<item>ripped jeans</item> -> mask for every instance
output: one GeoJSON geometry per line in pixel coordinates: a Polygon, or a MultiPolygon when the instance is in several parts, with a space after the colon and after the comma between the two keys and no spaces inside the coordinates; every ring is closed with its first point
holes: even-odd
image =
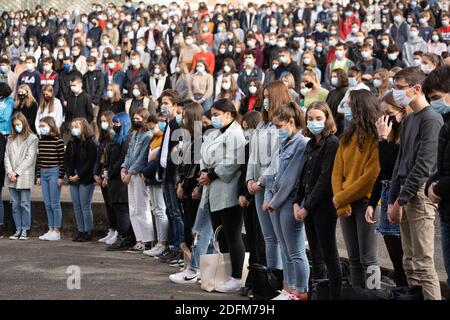
{"type": "Polygon", "coordinates": [[[200,271],[200,256],[206,254],[210,254],[215,252],[213,245],[214,237],[211,221],[209,214],[209,205],[205,203],[204,207],[198,207],[197,214],[194,226],[192,231],[195,235],[193,243],[191,247],[192,253],[190,265],[190,269],[193,271],[200,271]]]}
{"type": "Polygon", "coordinates": [[[12,207],[12,213],[16,228],[16,230],[30,230],[31,224],[31,189],[21,189],[9,188],[10,196],[12,207]]]}

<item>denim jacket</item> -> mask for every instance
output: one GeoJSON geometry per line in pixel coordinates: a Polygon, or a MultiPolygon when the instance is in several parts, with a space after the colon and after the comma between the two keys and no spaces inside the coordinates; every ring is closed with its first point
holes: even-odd
{"type": "Polygon", "coordinates": [[[272,161],[270,166],[264,175],[265,177],[265,191],[264,200],[269,202],[271,208],[275,210],[279,209],[289,197],[293,197],[296,191],[296,187],[300,174],[300,167],[302,163],[302,159],[307,143],[310,140],[302,135],[301,131],[298,131],[292,138],[282,141],[280,147],[278,154],[279,161],[272,161]]]}
{"type": "Polygon", "coordinates": [[[133,133],[129,146],[125,159],[123,166],[129,173],[134,174],[140,174],[143,170],[147,164],[149,145],[151,139],[152,133],[148,131],[140,133],[136,132],[133,133]]]}

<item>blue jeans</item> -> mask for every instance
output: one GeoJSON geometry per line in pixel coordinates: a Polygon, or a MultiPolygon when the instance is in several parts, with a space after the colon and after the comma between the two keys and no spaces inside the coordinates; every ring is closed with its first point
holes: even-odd
{"type": "Polygon", "coordinates": [[[299,292],[307,292],[310,270],[305,248],[305,233],[304,222],[300,223],[295,220],[293,214],[293,205],[292,198],[290,198],[277,210],[276,210],[270,214],[274,216],[274,228],[281,245],[281,249],[286,260],[286,267],[284,270],[284,283],[288,284],[290,288],[294,288],[299,292]]]}
{"type": "Polygon", "coordinates": [[[262,209],[263,204],[264,200],[264,188],[255,194],[255,204],[259,221],[264,238],[265,242],[265,246],[267,265],[268,268],[278,269],[282,269],[284,265],[283,262],[284,258],[281,254],[280,245],[275,232],[273,224],[274,216],[267,212],[262,209]]]}
{"type": "Polygon", "coordinates": [[[31,189],[21,189],[9,188],[10,195],[12,206],[12,212],[14,221],[16,226],[16,230],[30,230],[31,222],[31,189]]]}
{"type": "Polygon", "coordinates": [[[442,250],[443,251],[444,263],[448,278],[447,279],[447,284],[449,288],[450,286],[450,221],[442,221],[442,217],[440,223],[441,228],[441,232],[442,250]]]}
{"type": "Polygon", "coordinates": [[[211,222],[209,210],[209,205],[205,204],[203,208],[199,206],[196,218],[195,223],[192,229],[192,233],[195,233],[195,237],[193,243],[191,247],[192,254],[191,256],[190,269],[194,271],[200,271],[200,256],[206,254],[214,253],[215,251],[213,244],[213,238],[214,234],[211,222]]]}
{"type": "Polygon", "coordinates": [[[46,169],[41,169],[41,185],[45,206],[48,219],[48,225],[50,229],[56,228],[60,228],[61,226],[62,213],[60,200],[61,188],[58,184],[59,167],[52,168],[46,169]]]}
{"type": "Polygon", "coordinates": [[[74,209],[75,217],[79,232],[90,232],[93,227],[93,217],[91,203],[95,186],[93,183],[88,185],[78,184],[70,184],[70,191],[74,209]]]}
{"type": "Polygon", "coordinates": [[[4,223],[4,208],[2,196],[2,188],[4,187],[0,186],[0,225],[3,225],[4,223]]]}
{"type": "Polygon", "coordinates": [[[177,197],[175,188],[175,184],[169,180],[169,179],[166,175],[163,182],[163,187],[164,197],[166,205],[166,211],[169,222],[171,238],[171,243],[176,251],[178,251],[182,242],[184,241],[184,225],[177,197]]]}
{"type": "Polygon", "coordinates": [[[387,235],[391,235],[400,236],[400,225],[398,224],[390,224],[388,220],[387,214],[388,204],[389,193],[390,187],[388,187],[382,186],[381,201],[380,222],[377,229],[380,234],[384,236],[387,235]]]}

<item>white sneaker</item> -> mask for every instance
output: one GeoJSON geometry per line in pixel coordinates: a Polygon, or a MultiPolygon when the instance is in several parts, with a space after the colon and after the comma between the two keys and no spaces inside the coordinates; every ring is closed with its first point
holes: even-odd
{"type": "Polygon", "coordinates": [[[48,236],[49,236],[52,231],[49,230],[48,232],[38,238],[38,239],[42,241],[46,241],[48,236]]]}
{"type": "Polygon", "coordinates": [[[60,233],[55,231],[52,231],[46,238],[45,240],[50,241],[59,241],[61,238],[60,233]]]}
{"type": "Polygon", "coordinates": [[[278,290],[279,294],[279,295],[272,299],[270,300],[290,300],[290,296],[289,292],[288,292],[283,289],[282,291],[278,290]]]}
{"type": "Polygon", "coordinates": [[[106,236],[98,240],[98,242],[103,243],[105,243],[108,239],[112,237],[114,231],[111,229],[110,228],[106,236]]]}
{"type": "Polygon", "coordinates": [[[231,276],[227,282],[223,284],[217,285],[216,290],[216,291],[224,293],[234,292],[238,292],[242,286],[242,280],[240,279],[236,279],[232,277],[231,276]]]}
{"type": "Polygon", "coordinates": [[[188,267],[186,270],[173,274],[172,273],[169,277],[170,281],[171,281],[178,284],[192,283],[196,283],[198,278],[199,272],[193,271],[188,267]]]}
{"type": "Polygon", "coordinates": [[[165,251],[167,247],[163,245],[158,243],[158,244],[151,249],[150,250],[146,250],[142,253],[145,255],[153,257],[158,256],[159,256],[165,251]]]}
{"type": "Polygon", "coordinates": [[[21,234],[21,230],[17,230],[15,234],[9,237],[10,240],[19,240],[21,234]]]}
{"type": "Polygon", "coordinates": [[[19,240],[27,240],[30,238],[27,236],[27,232],[26,230],[22,230],[19,240]]]}
{"type": "Polygon", "coordinates": [[[105,243],[108,245],[111,245],[117,241],[118,233],[117,231],[114,231],[111,237],[107,239],[105,243]]]}

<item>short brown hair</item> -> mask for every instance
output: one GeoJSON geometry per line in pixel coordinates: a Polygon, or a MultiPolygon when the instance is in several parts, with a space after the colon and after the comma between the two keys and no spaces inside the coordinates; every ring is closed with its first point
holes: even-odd
{"type": "Polygon", "coordinates": [[[418,84],[422,84],[426,77],[425,73],[418,68],[416,67],[407,67],[397,72],[394,76],[394,80],[404,79],[406,83],[410,86],[413,86],[418,84]]]}
{"type": "Polygon", "coordinates": [[[178,91],[173,89],[165,89],[161,94],[159,99],[163,100],[161,99],[164,97],[168,97],[172,103],[173,105],[177,105],[180,101],[181,100],[180,95],[178,91]]]}
{"type": "MultiPolygon", "coordinates": [[[[327,103],[326,102],[318,101],[320,102],[315,102],[311,104],[308,108],[306,112],[305,119],[305,123],[307,124],[308,119],[307,121],[308,114],[310,110],[317,110],[322,111],[325,115],[326,118],[325,123],[325,128],[322,133],[322,136],[325,137],[331,136],[337,132],[336,124],[333,117],[332,112],[327,103]]],[[[308,137],[314,137],[314,136],[309,130],[306,125],[305,127],[303,130],[303,134],[308,137]]]]}

